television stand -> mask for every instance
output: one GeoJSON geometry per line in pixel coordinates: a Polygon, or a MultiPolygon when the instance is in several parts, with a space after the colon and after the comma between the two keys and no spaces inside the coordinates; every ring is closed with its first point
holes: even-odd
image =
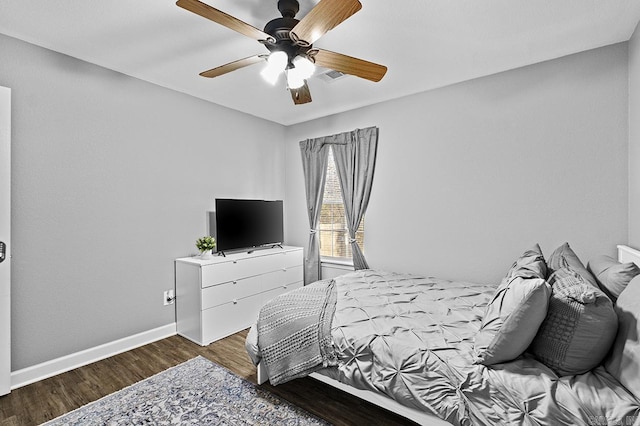
{"type": "Polygon", "coordinates": [[[303,286],[303,247],[286,247],[258,250],[251,254],[244,252],[229,253],[224,257],[215,257],[204,260],[197,257],[175,259],[176,307],[176,321],[177,333],[203,346],[251,326],[257,319],[260,309],[265,302],[281,294],[303,286]]]}

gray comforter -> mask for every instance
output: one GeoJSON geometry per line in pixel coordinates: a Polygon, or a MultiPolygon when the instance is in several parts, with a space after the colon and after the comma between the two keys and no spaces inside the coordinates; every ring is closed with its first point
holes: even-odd
{"type": "MultiPolygon", "coordinates": [[[[486,304],[495,291],[494,286],[449,281],[417,276],[365,270],[336,278],[337,301],[331,331],[337,362],[337,367],[321,370],[327,375],[354,387],[382,393],[405,405],[432,413],[454,424],[492,425],[501,424],[546,425],[581,425],[634,424],[640,421],[640,403],[601,367],[585,374],[560,378],[544,365],[527,355],[510,362],[489,367],[473,364],[473,339],[479,329],[486,304]]],[[[260,347],[252,349],[255,362],[259,361],[260,347]]]]}

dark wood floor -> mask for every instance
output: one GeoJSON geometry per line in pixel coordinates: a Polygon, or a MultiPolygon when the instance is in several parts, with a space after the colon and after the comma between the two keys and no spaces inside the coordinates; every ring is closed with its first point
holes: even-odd
{"type": "MultiPolygon", "coordinates": [[[[173,336],[39,382],[16,389],[8,395],[0,397],[0,426],[17,425],[38,425],[162,371],[199,355],[203,356],[225,367],[251,382],[256,383],[256,372],[244,348],[245,330],[203,348],[179,336],[173,336]]],[[[414,424],[394,414],[310,378],[302,378],[274,387],[268,384],[260,385],[277,395],[336,425],[401,425],[414,424]]]]}

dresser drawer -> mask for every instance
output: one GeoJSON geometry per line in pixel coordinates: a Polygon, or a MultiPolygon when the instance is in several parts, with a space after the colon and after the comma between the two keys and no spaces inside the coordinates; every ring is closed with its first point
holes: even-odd
{"type": "Polygon", "coordinates": [[[202,310],[206,309],[262,292],[273,289],[289,285],[303,280],[303,275],[302,266],[290,268],[286,268],[256,276],[241,279],[207,287],[202,290],[202,310]]]}
{"type": "Polygon", "coordinates": [[[303,264],[303,250],[297,250],[295,251],[290,251],[283,253],[284,263],[283,267],[288,268],[299,266],[303,264]]]}
{"type": "Polygon", "coordinates": [[[222,283],[262,274],[283,268],[283,262],[274,262],[274,256],[259,256],[255,257],[235,260],[202,266],[201,276],[201,282],[203,288],[222,283]]]}
{"type": "Polygon", "coordinates": [[[285,284],[289,284],[304,280],[303,279],[303,269],[301,265],[294,267],[282,268],[282,269],[262,276],[263,279],[261,283],[262,287],[262,291],[265,291],[280,287],[285,284]]]}
{"type": "Polygon", "coordinates": [[[259,310],[262,305],[262,298],[260,294],[251,296],[211,308],[202,311],[202,344],[207,345],[212,342],[220,339],[247,328],[257,321],[259,310]]]}
{"type": "MultiPolygon", "coordinates": [[[[262,275],[232,281],[208,287],[202,290],[202,310],[207,309],[219,305],[250,296],[261,292],[261,283],[264,279],[262,275]]],[[[271,273],[265,275],[271,275],[271,273]]]]}
{"type": "Polygon", "coordinates": [[[303,282],[299,280],[299,282],[287,284],[288,285],[282,285],[278,287],[262,293],[262,302],[261,306],[277,296],[301,287],[303,286],[303,282]]]}

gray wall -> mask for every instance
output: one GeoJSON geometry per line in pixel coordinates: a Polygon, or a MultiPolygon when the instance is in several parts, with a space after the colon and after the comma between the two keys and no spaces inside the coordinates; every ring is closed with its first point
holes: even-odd
{"type": "Polygon", "coordinates": [[[640,248],[640,25],[636,30],[629,43],[629,191],[629,244],[636,248],[640,248]]]}
{"type": "Polygon", "coordinates": [[[173,258],[197,253],[194,241],[206,232],[205,211],[212,209],[214,197],[239,197],[284,198],[284,127],[224,108],[1,35],[0,85],[13,89],[13,195],[12,370],[16,370],[174,322],[174,308],[162,304],[163,291],[174,287],[173,258]]]}
{"type": "Polygon", "coordinates": [[[615,244],[627,242],[628,223],[627,122],[627,44],[623,43],[443,88],[286,128],[288,234],[290,243],[305,245],[308,237],[308,224],[304,206],[304,191],[298,141],[305,139],[376,125],[380,128],[378,159],[371,200],[365,223],[365,252],[370,265],[375,268],[431,274],[439,277],[497,283],[516,257],[537,241],[547,256],[562,242],[568,241],[585,262],[596,254],[615,254],[615,244]]]}
{"type": "MultiPolygon", "coordinates": [[[[432,274],[440,277],[492,282],[499,280],[515,257],[528,246],[539,241],[547,255],[567,239],[584,260],[598,253],[614,253],[615,244],[631,239],[640,245],[640,228],[634,236],[627,223],[640,209],[640,195],[628,202],[628,108],[637,116],[633,101],[639,99],[637,76],[631,79],[632,103],[628,106],[627,43],[612,46],[285,128],[0,35],[0,53],[13,60],[0,64],[0,85],[13,88],[13,371],[170,323],[174,310],[161,304],[162,291],[173,286],[173,258],[195,253],[194,240],[206,232],[205,212],[212,208],[214,197],[285,198],[287,242],[305,246],[308,234],[298,140],[375,125],[380,126],[380,148],[372,198],[366,221],[366,252],[372,267],[432,274]]],[[[631,71],[637,74],[640,51],[637,33],[630,47],[631,71]]],[[[640,131],[631,127],[632,161],[640,159],[640,131]]]]}

